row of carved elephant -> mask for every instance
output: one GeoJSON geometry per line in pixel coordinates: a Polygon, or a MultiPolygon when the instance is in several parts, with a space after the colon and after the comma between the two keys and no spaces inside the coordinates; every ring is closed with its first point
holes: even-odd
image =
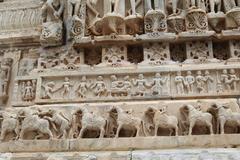
{"type": "Polygon", "coordinates": [[[49,139],[60,138],[64,139],[71,138],[89,138],[89,135],[85,134],[90,134],[92,138],[116,138],[121,137],[121,132],[126,131],[130,132],[129,137],[150,136],[158,136],[159,129],[164,129],[169,130],[169,135],[179,136],[179,127],[182,131],[182,134],[185,133],[192,135],[193,128],[197,126],[203,126],[208,127],[210,134],[214,134],[213,123],[215,119],[217,126],[220,126],[220,133],[224,135],[225,123],[230,122],[237,128],[240,124],[240,113],[236,112],[232,112],[232,110],[224,105],[215,103],[208,109],[208,112],[204,112],[199,108],[189,104],[181,106],[179,112],[183,118],[178,118],[177,116],[169,115],[166,106],[160,109],[156,107],[148,107],[142,118],[133,115],[133,111],[127,111],[119,107],[112,106],[107,112],[107,118],[101,115],[88,110],[88,105],[79,108],[72,113],[70,118],[62,112],[55,109],[48,109],[45,111],[38,108],[32,108],[22,109],[14,114],[2,110],[0,114],[1,120],[1,140],[6,140],[7,135],[11,133],[15,133],[14,140],[25,139],[24,136],[32,132],[36,134],[31,139],[41,139],[45,137],[49,139]],[[174,130],[176,134],[173,134],[174,130]]]}

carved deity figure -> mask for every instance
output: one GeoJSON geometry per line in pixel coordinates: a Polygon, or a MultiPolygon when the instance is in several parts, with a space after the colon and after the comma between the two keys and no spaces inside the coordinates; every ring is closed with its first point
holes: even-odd
{"type": "Polygon", "coordinates": [[[89,88],[91,84],[92,83],[87,82],[87,80],[86,76],[83,76],[81,81],[77,88],[76,93],[77,91],[78,96],[81,98],[86,98],[86,95],[87,91],[89,88]]]}
{"type": "Polygon", "coordinates": [[[212,83],[214,82],[214,78],[211,76],[209,71],[207,70],[206,69],[204,79],[206,86],[206,92],[209,93],[212,89],[212,83]]]}
{"type": "Polygon", "coordinates": [[[174,81],[175,81],[176,86],[177,94],[183,94],[184,92],[184,83],[185,81],[183,76],[182,76],[180,71],[178,71],[174,81]]]}
{"type": "Polygon", "coordinates": [[[193,72],[189,71],[188,70],[187,75],[185,78],[185,84],[187,91],[187,93],[193,93],[193,89],[195,81],[195,79],[193,75],[192,77],[192,73],[193,72]]]}
{"type": "Polygon", "coordinates": [[[98,97],[100,97],[106,95],[107,91],[106,85],[104,81],[102,76],[98,76],[97,79],[97,80],[91,87],[91,89],[94,89],[94,94],[98,97]]]}
{"type": "Polygon", "coordinates": [[[47,0],[42,7],[42,14],[43,22],[57,22],[61,21],[62,18],[61,17],[63,13],[64,9],[64,1],[62,0],[47,0]]]}
{"type": "Polygon", "coordinates": [[[202,76],[202,72],[201,71],[197,71],[196,81],[197,85],[197,89],[199,93],[201,93],[205,92],[205,87],[204,89],[205,81],[205,77],[202,76]]]}
{"type": "Polygon", "coordinates": [[[167,82],[167,78],[163,78],[160,73],[156,73],[155,78],[153,78],[153,81],[151,85],[152,86],[151,90],[152,88],[152,94],[155,95],[162,95],[163,91],[163,85],[167,82]]]}
{"type": "Polygon", "coordinates": [[[29,102],[33,100],[35,97],[35,90],[36,86],[35,81],[27,81],[27,82],[25,86],[25,81],[22,86],[23,87],[22,100],[25,101],[29,102]]]}
{"type": "Polygon", "coordinates": [[[149,86],[147,80],[145,79],[143,74],[139,74],[138,77],[138,79],[134,80],[133,78],[133,85],[137,87],[136,88],[135,96],[144,96],[146,93],[146,89],[148,88],[145,88],[149,86]]]}

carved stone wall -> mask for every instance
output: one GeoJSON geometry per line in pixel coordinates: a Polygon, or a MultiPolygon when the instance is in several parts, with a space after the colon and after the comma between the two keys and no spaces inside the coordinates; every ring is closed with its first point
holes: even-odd
{"type": "Polygon", "coordinates": [[[146,160],[155,159],[178,160],[188,159],[199,160],[208,159],[215,160],[239,160],[240,133],[239,129],[240,111],[239,106],[240,84],[240,32],[239,28],[240,4],[239,0],[190,0],[186,1],[174,0],[170,1],[164,0],[11,0],[2,0],[0,4],[0,151],[0,159],[8,160],[73,160],[77,159],[84,160],[146,160]]]}

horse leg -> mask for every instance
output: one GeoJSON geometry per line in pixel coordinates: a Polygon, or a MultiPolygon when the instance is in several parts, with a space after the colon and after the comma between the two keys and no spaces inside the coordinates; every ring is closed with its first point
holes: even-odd
{"type": "Polygon", "coordinates": [[[141,124],[140,122],[140,126],[139,124],[137,128],[136,127],[137,130],[136,137],[139,137],[140,135],[141,124]]]}
{"type": "Polygon", "coordinates": [[[207,124],[209,128],[210,134],[213,135],[213,126],[211,122],[207,122],[207,124]]]}
{"type": "Polygon", "coordinates": [[[225,134],[224,128],[226,121],[225,119],[221,119],[220,121],[221,133],[221,134],[225,134]]]}
{"type": "Polygon", "coordinates": [[[178,126],[176,124],[175,129],[175,136],[178,136],[178,126]]]}
{"type": "Polygon", "coordinates": [[[155,125],[155,129],[154,136],[157,137],[158,129],[158,125],[155,125]]]}
{"type": "Polygon", "coordinates": [[[25,129],[23,129],[20,131],[19,138],[21,140],[22,140],[24,136],[25,132],[25,129]]]}
{"type": "Polygon", "coordinates": [[[172,136],[173,132],[173,129],[171,128],[169,128],[169,132],[170,130],[169,136],[172,136]]]}
{"type": "Polygon", "coordinates": [[[87,128],[85,127],[83,128],[82,128],[78,137],[78,139],[82,138],[84,133],[87,128]]]}
{"type": "Polygon", "coordinates": [[[48,128],[45,129],[47,130],[41,131],[41,132],[48,135],[49,137],[49,139],[53,139],[53,135],[50,129],[48,128]]]}
{"type": "Polygon", "coordinates": [[[105,131],[104,127],[101,128],[100,137],[98,138],[104,138],[105,131]]]}
{"type": "Polygon", "coordinates": [[[122,124],[119,124],[115,137],[116,138],[120,137],[119,136],[120,131],[122,127],[122,124]]]}
{"type": "Polygon", "coordinates": [[[8,131],[4,130],[1,132],[0,141],[3,141],[7,132],[8,131]]]}
{"type": "Polygon", "coordinates": [[[189,136],[193,135],[192,134],[193,126],[194,128],[196,120],[192,120],[194,121],[190,122],[189,131],[189,136]]]}

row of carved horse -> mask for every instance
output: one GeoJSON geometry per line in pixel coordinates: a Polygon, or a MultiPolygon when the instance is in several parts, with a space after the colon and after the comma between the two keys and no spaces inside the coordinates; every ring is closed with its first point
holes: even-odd
{"type": "Polygon", "coordinates": [[[180,112],[183,117],[185,117],[185,121],[179,119],[175,116],[167,114],[167,107],[165,107],[158,109],[154,107],[150,107],[144,112],[144,116],[150,118],[147,122],[145,118],[135,117],[131,111],[126,111],[119,107],[111,107],[108,111],[108,118],[88,110],[88,106],[82,107],[76,110],[69,118],[61,112],[53,109],[48,109],[46,112],[39,109],[29,109],[19,110],[15,115],[5,111],[0,112],[1,121],[1,140],[4,140],[8,133],[15,133],[14,140],[23,139],[25,138],[23,137],[31,132],[36,132],[34,139],[39,139],[47,136],[49,139],[60,138],[66,139],[69,138],[83,138],[87,131],[95,131],[100,132],[97,137],[102,138],[118,138],[122,130],[129,130],[134,131],[131,137],[148,136],[151,131],[152,136],[158,136],[159,128],[167,129],[170,131],[169,135],[172,136],[175,130],[175,136],[179,136],[179,122],[183,123],[188,127],[187,131],[189,135],[192,135],[193,128],[197,125],[200,125],[208,127],[210,134],[214,134],[213,125],[213,120],[217,119],[217,129],[220,125],[220,133],[224,134],[225,123],[229,121],[236,125],[240,125],[240,113],[231,111],[231,109],[223,105],[217,104],[213,104],[210,108],[212,112],[204,112],[199,108],[195,107],[192,105],[185,105],[180,108],[180,112]],[[53,136],[55,132],[57,136],[53,136]]]}

